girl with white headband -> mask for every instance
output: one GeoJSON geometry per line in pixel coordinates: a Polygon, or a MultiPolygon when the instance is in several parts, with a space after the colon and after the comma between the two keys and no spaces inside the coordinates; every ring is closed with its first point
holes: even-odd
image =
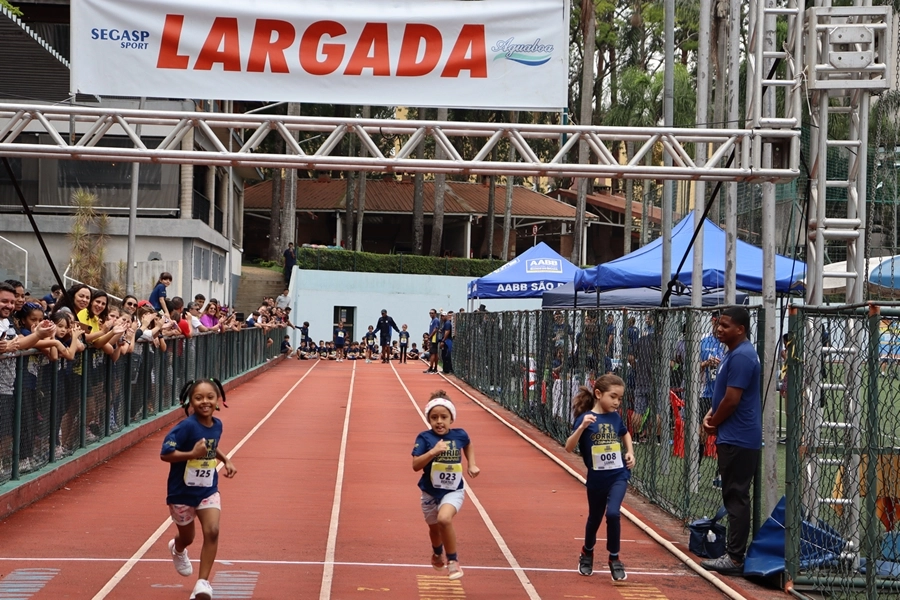
{"type": "Polygon", "coordinates": [[[418,434],[412,454],[414,471],[424,471],[417,486],[421,489],[421,506],[429,531],[433,551],[431,563],[436,570],[441,571],[446,567],[450,581],[464,576],[458,561],[455,529],[452,520],[462,506],[464,496],[462,454],[466,456],[467,472],[470,477],[476,477],[480,471],[475,462],[474,452],[468,435],[463,429],[450,427],[456,418],[456,408],[442,389],[432,393],[424,412],[431,428],[418,434]],[[446,565],[442,556],[445,548],[447,559],[446,565]]]}

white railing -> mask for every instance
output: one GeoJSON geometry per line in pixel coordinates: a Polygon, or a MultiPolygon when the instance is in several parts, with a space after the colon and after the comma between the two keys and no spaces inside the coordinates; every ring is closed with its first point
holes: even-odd
{"type": "Polygon", "coordinates": [[[28,276],[28,251],[20,246],[11,241],[4,237],[0,236],[0,240],[2,240],[8,243],[24,253],[25,257],[24,272],[24,280],[23,282],[27,289],[29,285],[28,276]]]}

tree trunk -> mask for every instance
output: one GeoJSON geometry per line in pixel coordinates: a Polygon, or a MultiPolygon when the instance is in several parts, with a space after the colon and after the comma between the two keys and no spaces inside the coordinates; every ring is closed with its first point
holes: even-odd
{"type": "MultiPolygon", "coordinates": [[[[496,204],[496,175],[490,175],[487,213],[486,224],[487,258],[492,259],[494,255],[493,253],[494,245],[494,231],[496,204]]],[[[492,156],[491,160],[494,164],[497,159],[497,147],[496,144],[492,150],[492,156]]]]}
{"type": "MultiPolygon", "coordinates": [[[[286,247],[288,242],[292,242],[297,243],[296,236],[296,207],[297,185],[297,169],[288,169],[286,173],[287,177],[285,188],[285,199],[281,216],[282,240],[282,245],[286,247]]],[[[301,113],[301,105],[298,103],[289,103],[287,109],[288,116],[299,116],[301,113]]],[[[299,132],[294,132],[293,136],[295,140],[299,140],[299,132]]]]}
{"type": "MultiPolygon", "coordinates": [[[[359,171],[359,177],[358,190],[359,194],[358,199],[355,246],[355,251],[362,251],[362,235],[365,206],[366,192],[366,171],[359,171]]],[[[371,106],[362,106],[362,118],[370,118],[371,114],[371,106]]],[[[359,157],[367,157],[367,149],[361,142],[359,157]]]]}
{"type": "Polygon", "coordinates": [[[344,248],[351,250],[355,248],[355,204],[357,179],[355,172],[348,172],[346,179],[346,192],[344,228],[344,248]]]}
{"type": "MultiPolygon", "coordinates": [[[[282,222],[280,217],[283,213],[284,199],[284,170],[276,167],[273,171],[269,237],[268,259],[272,261],[280,260],[285,246],[282,239],[282,222]]],[[[275,154],[283,154],[285,147],[284,141],[279,134],[276,139],[273,150],[275,154]]]]}
{"type": "MultiPolygon", "coordinates": [[[[623,253],[626,255],[631,252],[632,240],[632,222],[633,224],[632,212],[634,193],[634,180],[630,178],[626,180],[624,221],[624,234],[623,253]]],[[[626,144],[626,161],[629,163],[634,154],[634,142],[628,141],[626,144]]]]}
{"type": "MultiPolygon", "coordinates": [[[[501,249],[501,260],[506,261],[509,259],[509,245],[511,233],[512,217],[511,217],[514,186],[514,175],[508,174],[506,180],[506,197],[503,226],[503,245],[501,249]]],[[[509,163],[515,162],[516,156],[515,148],[511,142],[509,148],[509,163]]],[[[518,112],[514,111],[510,113],[510,119],[512,123],[518,123],[518,112]]]]}
{"type": "MultiPolygon", "coordinates": [[[[413,177],[414,189],[413,222],[413,254],[422,256],[424,243],[424,175],[420,172],[416,172],[413,177]]],[[[416,160],[424,160],[424,141],[419,143],[416,149],[416,160]]],[[[418,119],[423,121],[426,117],[426,108],[417,108],[418,119]]]]}
{"type": "MultiPolygon", "coordinates": [[[[434,203],[432,234],[430,252],[430,256],[440,256],[441,252],[444,214],[444,203],[446,175],[442,173],[435,174],[434,203]]],[[[437,117],[438,121],[444,121],[448,120],[448,109],[440,107],[437,111],[437,117]]],[[[440,160],[446,158],[443,150],[436,144],[435,151],[435,159],[440,160]]]]}

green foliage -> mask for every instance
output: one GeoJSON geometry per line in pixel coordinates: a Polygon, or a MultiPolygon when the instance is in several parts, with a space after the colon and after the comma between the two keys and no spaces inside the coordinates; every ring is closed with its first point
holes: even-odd
{"type": "Polygon", "coordinates": [[[284,266],[278,261],[271,261],[263,259],[254,259],[251,264],[258,267],[263,268],[274,270],[281,272],[284,266]]]}
{"type": "Polygon", "coordinates": [[[341,250],[298,248],[297,253],[297,265],[299,269],[383,273],[464,276],[469,277],[480,277],[491,272],[503,264],[503,261],[459,258],[446,258],[398,254],[387,255],[341,250]]]}
{"type": "Polygon", "coordinates": [[[71,254],[73,278],[93,287],[104,288],[104,265],[105,245],[108,238],[107,232],[109,224],[109,216],[96,212],[97,196],[80,188],[72,194],[72,203],[76,209],[69,236],[72,241],[72,250],[71,254]]]}
{"type": "Polygon", "coordinates": [[[20,17],[23,15],[22,11],[17,7],[9,3],[9,0],[0,0],[0,7],[6,8],[13,16],[20,17]]]}

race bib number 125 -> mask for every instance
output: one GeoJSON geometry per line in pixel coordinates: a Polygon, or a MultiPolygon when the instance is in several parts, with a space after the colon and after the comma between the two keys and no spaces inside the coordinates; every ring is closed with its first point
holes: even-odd
{"type": "Polygon", "coordinates": [[[210,487],[213,485],[214,475],[216,470],[217,462],[215,459],[194,459],[188,461],[185,470],[184,482],[187,486],[196,487],[210,487]]]}

